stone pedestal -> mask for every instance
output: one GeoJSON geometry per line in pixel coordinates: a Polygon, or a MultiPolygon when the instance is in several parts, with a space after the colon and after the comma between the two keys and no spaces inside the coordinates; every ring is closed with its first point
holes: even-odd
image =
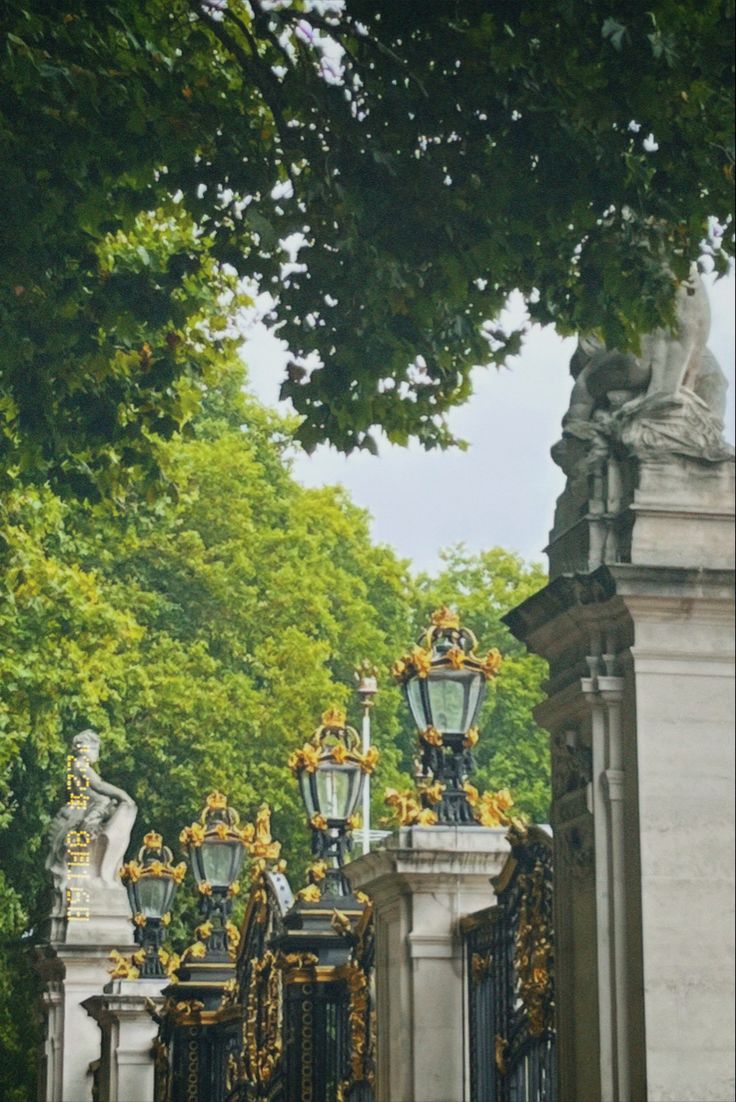
{"type": "Polygon", "coordinates": [[[502,829],[439,826],[402,828],[388,839],[384,847],[347,864],[345,871],[353,888],[369,893],[374,903],[376,936],[377,1057],[376,1099],[382,1102],[460,1102],[466,1096],[464,1048],[465,1034],[464,966],[459,919],[495,902],[489,879],[499,873],[510,850],[502,829]]]}
{"type": "Polygon", "coordinates": [[[580,518],[578,543],[572,529],[552,533],[550,584],[505,618],[514,634],[550,662],[548,697],[535,714],[552,735],[553,825],[555,840],[556,956],[560,1098],[568,1102],[725,1102],[733,1098],[733,846],[734,726],[733,463],[707,464],[676,457],[619,462],[605,510],[580,518]]]}
{"type": "Polygon", "coordinates": [[[154,1064],[153,1043],[157,1033],[157,1026],[149,1012],[150,1002],[162,1006],[161,989],[170,981],[163,979],[114,980],[108,983],[102,995],[96,995],[84,1002],[84,1009],[98,1023],[102,1036],[100,1064],[98,1075],[98,1102],[154,1102],[154,1064]]]}
{"type": "MultiPolygon", "coordinates": [[[[95,944],[53,944],[39,948],[39,971],[46,985],[42,1003],[46,1016],[46,1031],[39,1084],[39,1102],[92,1102],[93,1078],[89,1067],[100,1057],[100,1031],[82,1004],[93,996],[98,996],[109,979],[111,946],[95,944]]],[[[130,951],[135,949],[134,945],[119,944],[119,948],[130,951]]]]}

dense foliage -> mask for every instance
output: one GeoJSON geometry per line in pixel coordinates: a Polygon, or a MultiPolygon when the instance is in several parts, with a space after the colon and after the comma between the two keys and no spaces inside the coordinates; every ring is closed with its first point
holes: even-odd
{"type": "MultiPolygon", "coordinates": [[[[230,363],[194,421],[195,434],[162,445],[162,463],[179,494],[123,511],[62,498],[47,486],[18,488],[4,498],[0,522],[6,581],[0,595],[0,784],[2,791],[0,905],[0,1040],[5,1081],[22,1084],[34,1063],[33,1000],[14,1000],[12,987],[33,984],[24,948],[38,937],[49,897],[43,862],[47,823],[64,798],[65,755],[71,735],[89,723],[103,734],[101,774],[131,793],[140,808],[133,843],[154,826],[175,846],[180,828],[195,817],[205,792],[219,786],[247,818],[265,798],[274,810],[274,833],[283,841],[294,879],[299,883],[308,845],[302,809],[286,760],[330,703],[350,704],[354,724],[359,718],[352,687],[352,671],[365,656],[379,665],[381,681],[373,728],[383,758],[374,791],[374,819],[384,816],[383,787],[409,785],[415,741],[399,691],[387,674],[392,662],[424,625],[432,605],[449,598],[486,643],[500,646],[510,654],[484,718],[480,754],[482,783],[513,786],[519,806],[538,818],[546,817],[546,767],[538,736],[525,711],[539,692],[539,662],[519,656],[497,616],[543,581],[540,572],[497,550],[475,559],[453,551],[440,578],[415,580],[389,549],[371,544],[366,516],[338,489],[307,490],[291,479],[287,454],[293,428],[241,392],[242,368],[230,363]]],[[[193,892],[181,891],[171,935],[180,945],[193,924],[193,892]]]]}
{"type": "Polygon", "coordinates": [[[283,388],[302,417],[298,437],[308,448],[326,438],[344,449],[375,446],[371,430],[380,425],[396,443],[414,435],[428,445],[449,441],[442,413],[468,396],[471,364],[501,361],[521,338],[488,325],[515,287],[524,293],[534,318],[568,331],[597,328],[619,345],[668,315],[674,279],[683,278],[715,215],[726,229],[714,262],[722,269],[732,248],[733,120],[733,5],[728,2],[560,0],[511,4],[487,0],[319,0],[63,0],[5,0],[0,6],[4,80],[0,89],[0,165],[6,206],[0,224],[0,438],[8,466],[20,475],[42,464],[54,482],[90,496],[157,470],[159,441],[187,422],[214,370],[209,349],[226,335],[236,273],[275,293],[275,314],[294,356],[283,388]],[[111,259],[110,249],[143,224],[148,237],[111,259]]]}

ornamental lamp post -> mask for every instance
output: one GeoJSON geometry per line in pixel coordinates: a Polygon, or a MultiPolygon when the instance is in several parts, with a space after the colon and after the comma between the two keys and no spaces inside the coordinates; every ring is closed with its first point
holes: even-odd
{"type": "Polygon", "coordinates": [[[360,737],[355,729],[346,725],[345,713],[333,707],[322,714],[321,724],[302,748],[291,755],[289,764],[298,781],[312,834],[312,853],[315,860],[310,869],[311,895],[305,897],[316,901],[322,893],[319,884],[324,880],[324,894],[342,896],[350,894],[342,871],[346,856],[352,847],[352,832],[358,825],[357,809],[360,803],[365,778],[373,772],[379,756],[377,749],[369,747],[366,753],[362,753],[360,737]]]}
{"type": "Polygon", "coordinates": [[[421,752],[419,781],[423,806],[432,822],[443,824],[474,824],[478,822],[468,798],[467,779],[474,769],[472,750],[478,740],[477,717],[485,696],[487,679],[496,676],[501,664],[501,654],[494,648],[482,659],[475,654],[477,640],[472,632],[461,626],[458,615],[445,606],[432,613],[431,623],[411,651],[396,662],[392,672],[402,687],[418,731],[421,752]]]}
{"type": "Polygon", "coordinates": [[[162,977],[166,975],[159,956],[166,929],[170,920],[170,911],[177,888],[186,874],[186,865],[182,862],[174,867],[172,851],[163,844],[162,836],[156,832],[149,832],[144,837],[137,859],[123,865],[120,874],[126,889],[135,927],[135,941],[140,945],[144,955],[140,968],[140,977],[162,977]]]}
{"type": "MultiPolygon", "coordinates": [[[[378,688],[376,667],[367,660],[363,660],[354,673],[354,677],[356,684],[356,690],[360,699],[363,712],[361,733],[362,739],[362,752],[365,756],[370,749],[371,741],[371,711],[378,688]]],[[[362,800],[362,817],[361,840],[362,852],[366,855],[370,850],[371,833],[370,828],[370,778],[367,774],[363,782],[362,800]]]]}
{"type": "Polygon", "coordinates": [[[253,826],[239,827],[239,813],[228,805],[227,797],[216,790],[208,795],[199,820],[181,832],[180,841],[185,847],[200,893],[199,910],[206,917],[202,928],[207,931],[207,954],[228,959],[227,923],[232,906],[232,899],[239,889],[238,879],[247,849],[253,838],[253,826]],[[213,924],[215,918],[220,920],[213,924]]]}

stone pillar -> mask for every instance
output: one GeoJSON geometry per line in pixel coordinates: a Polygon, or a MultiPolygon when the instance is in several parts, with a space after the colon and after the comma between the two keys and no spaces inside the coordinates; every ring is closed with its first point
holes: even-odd
{"type": "Polygon", "coordinates": [[[145,978],[134,980],[114,980],[107,984],[102,995],[96,995],[84,1002],[84,1009],[98,1023],[102,1036],[100,1066],[98,1075],[99,1089],[99,1102],[154,1102],[154,1062],[153,1045],[158,1028],[149,1011],[152,1002],[159,1007],[163,1004],[162,987],[168,984],[168,978],[160,979],[145,978]]]}
{"type": "MultiPolygon", "coordinates": [[[[560,1096],[567,1102],[722,1102],[733,1099],[733,847],[734,724],[733,463],[724,449],[707,461],[677,454],[677,434],[692,430],[690,396],[670,423],[673,437],[652,455],[652,426],[631,416],[627,436],[610,437],[611,454],[588,486],[597,499],[567,510],[583,482],[571,472],[550,544],[551,583],[505,618],[514,634],[550,663],[548,698],[535,713],[552,737],[552,823],[555,839],[556,957],[560,1096]],[[641,453],[616,451],[627,440],[645,440],[641,453]]],[[[681,445],[695,451],[695,436],[681,445]]]]}
{"type": "Polygon", "coordinates": [[[385,847],[350,862],[345,869],[352,887],[369,893],[374,903],[376,940],[377,1064],[376,1099],[385,1102],[461,1102],[466,1095],[464,964],[459,919],[496,901],[489,880],[500,872],[510,848],[503,829],[437,826],[401,828],[387,840],[385,847]]]}
{"type": "MultiPolygon", "coordinates": [[[[90,997],[98,995],[109,980],[111,947],[106,944],[54,944],[39,951],[38,968],[45,985],[42,1003],[46,1013],[46,1030],[39,1087],[39,1102],[92,1102],[93,1081],[90,1066],[100,1057],[100,1031],[89,1017],[83,1005],[90,997]]],[[[120,939],[119,947],[134,952],[135,945],[125,946],[120,939]]]]}

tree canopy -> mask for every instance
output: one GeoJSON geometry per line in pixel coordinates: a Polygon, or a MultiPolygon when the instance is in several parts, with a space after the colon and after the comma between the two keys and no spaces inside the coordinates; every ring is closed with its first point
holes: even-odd
{"type": "Polygon", "coordinates": [[[0,440],[16,476],[38,469],[83,495],[112,493],[138,471],[160,472],[158,442],[187,422],[214,372],[210,351],[229,339],[243,279],[274,294],[273,315],[293,354],[283,389],[301,418],[296,435],[306,448],[327,440],[346,450],[374,447],[377,426],[395,443],[416,437],[428,446],[450,442],[443,414],[469,395],[471,365],[501,361],[519,347],[520,333],[503,333],[493,321],[512,289],[521,289],[533,318],[567,331],[594,329],[621,346],[671,316],[672,292],[699,254],[713,215],[724,232],[710,247],[720,271],[732,252],[733,114],[733,4],[717,0],[605,4],[601,0],[420,2],[416,0],[111,0],[7,0],[1,5],[4,79],[0,92],[0,163],[6,204],[0,227],[0,440]]]}

